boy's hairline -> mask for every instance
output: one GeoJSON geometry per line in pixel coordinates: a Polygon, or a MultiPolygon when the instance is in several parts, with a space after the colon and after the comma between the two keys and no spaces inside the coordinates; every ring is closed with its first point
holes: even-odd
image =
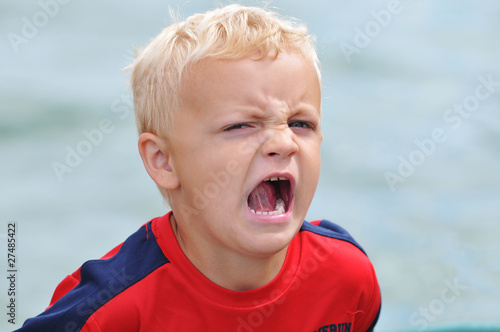
{"type": "MultiPolygon", "coordinates": [[[[295,18],[280,15],[270,9],[269,3],[265,3],[262,7],[250,6],[243,6],[236,4],[232,4],[208,11],[202,14],[194,14],[181,21],[179,10],[168,7],[172,23],[142,49],[135,60],[127,69],[132,69],[132,77],[138,130],[139,134],[146,132],[152,132],[159,135],[159,126],[157,120],[165,117],[169,119],[172,109],[178,109],[180,90],[186,75],[195,64],[208,58],[227,59],[238,59],[249,57],[258,52],[267,52],[264,56],[257,56],[256,58],[262,58],[275,51],[275,58],[281,53],[298,52],[314,64],[321,87],[321,71],[316,49],[316,38],[295,18]],[[198,35],[201,30],[194,28],[200,24],[206,29],[204,24],[216,22],[220,19],[231,26],[226,17],[218,17],[216,11],[221,11],[226,14],[240,11],[250,15],[251,12],[264,21],[262,27],[267,27],[262,31],[270,37],[277,31],[273,29],[278,28],[285,38],[273,42],[265,37],[261,41],[268,40],[272,44],[255,44],[253,51],[240,46],[246,44],[245,40],[238,40],[234,46],[239,48],[227,49],[228,45],[204,44],[207,40],[201,40],[197,46],[191,43],[193,38],[197,38],[204,35],[198,35]],[[141,63],[145,61],[151,65],[151,52],[155,53],[160,50],[163,52],[167,51],[175,57],[173,66],[178,68],[175,81],[170,77],[167,81],[175,85],[158,88],[151,88],[155,79],[164,81],[165,75],[171,75],[172,64],[160,53],[153,55],[159,63],[154,67],[165,70],[165,74],[149,74],[145,77],[142,71],[140,81],[149,80],[150,90],[156,90],[153,94],[159,94],[166,91],[172,92],[168,98],[168,93],[163,93],[167,97],[142,100],[137,108],[135,73],[138,65],[141,67],[140,72],[145,69],[141,63]],[[150,103],[154,103],[157,107],[159,98],[162,103],[168,102],[163,108],[167,112],[162,116],[155,115],[150,103]],[[169,44],[163,44],[161,36],[166,40],[170,40],[169,44]],[[209,17],[216,21],[204,21],[209,17]],[[181,53],[173,50],[174,45],[181,53]],[[157,89],[167,89],[159,93],[157,89]],[[265,14],[255,12],[266,11],[265,14]],[[230,8],[226,13],[225,8],[230,8]],[[290,34],[290,39],[286,37],[290,34]],[[142,57],[146,53],[146,58],[142,57]]],[[[166,121],[165,127],[167,131],[171,121],[166,121]]],[[[206,30],[210,35],[214,31],[206,30]]],[[[231,43],[238,39],[232,39],[231,43]]]]}

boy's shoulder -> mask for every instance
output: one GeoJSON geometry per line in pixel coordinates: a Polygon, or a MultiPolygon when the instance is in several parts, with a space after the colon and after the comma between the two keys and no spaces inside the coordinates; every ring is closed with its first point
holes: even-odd
{"type": "Polygon", "coordinates": [[[46,311],[34,318],[27,320],[21,329],[23,331],[53,330],[78,331],[94,313],[99,308],[121,293],[146,277],[163,265],[170,263],[157,243],[155,235],[152,230],[153,223],[159,218],[155,218],[145,224],[121,243],[101,258],[87,261],[76,271],[62,280],[55,290],[49,306],[46,311]],[[66,322],[61,326],[61,322],[66,322]]]}
{"type": "Polygon", "coordinates": [[[320,280],[330,273],[334,273],[339,283],[345,282],[348,283],[357,282],[365,284],[368,286],[374,282],[376,278],[373,266],[366,252],[356,240],[350,235],[346,229],[328,220],[317,220],[310,222],[305,221],[299,231],[301,264],[306,268],[312,266],[322,270],[317,276],[320,280]]]}
{"type": "Polygon", "coordinates": [[[310,222],[304,221],[301,228],[299,232],[302,234],[306,234],[308,232],[318,235],[322,237],[327,241],[327,239],[333,239],[343,241],[351,244],[358,248],[362,252],[366,255],[366,253],[359,243],[349,234],[347,230],[337,224],[327,220],[322,219],[310,222]]]}

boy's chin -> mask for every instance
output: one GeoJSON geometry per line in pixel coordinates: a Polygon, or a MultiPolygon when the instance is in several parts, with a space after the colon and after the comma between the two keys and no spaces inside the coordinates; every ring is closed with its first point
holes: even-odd
{"type": "Polygon", "coordinates": [[[249,231],[246,235],[248,245],[257,256],[271,256],[285,249],[293,239],[300,228],[302,224],[302,219],[292,218],[293,214],[291,213],[286,217],[273,218],[271,219],[251,216],[246,220],[249,224],[249,231]]]}
{"type": "Polygon", "coordinates": [[[257,258],[269,258],[278,254],[287,248],[294,236],[286,236],[282,235],[281,237],[264,237],[257,240],[258,241],[253,240],[247,250],[250,255],[257,258]]]}

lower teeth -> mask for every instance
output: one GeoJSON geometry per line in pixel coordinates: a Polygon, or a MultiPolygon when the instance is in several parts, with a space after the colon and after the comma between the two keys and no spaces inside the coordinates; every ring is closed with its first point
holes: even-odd
{"type": "Polygon", "coordinates": [[[252,213],[259,215],[277,215],[285,213],[285,204],[284,202],[281,198],[276,201],[275,211],[256,211],[252,209],[251,210],[252,213]]]}

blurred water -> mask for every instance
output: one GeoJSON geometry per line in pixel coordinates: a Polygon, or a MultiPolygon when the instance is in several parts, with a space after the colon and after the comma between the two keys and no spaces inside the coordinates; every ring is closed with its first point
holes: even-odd
{"type": "MultiPolygon", "coordinates": [[[[306,23],[317,38],[323,69],[323,123],[324,139],[321,183],[307,218],[329,218],[346,227],[367,250],[377,270],[383,294],[383,310],[378,330],[405,330],[454,324],[500,324],[499,241],[500,189],[500,86],[474,110],[459,118],[460,126],[443,118],[447,111],[474,94],[482,76],[500,82],[500,2],[494,1],[340,1],[301,2],[296,0],[271,2],[282,14],[297,17],[306,23]],[[426,141],[437,128],[447,137],[392,191],[385,178],[386,171],[397,174],[401,158],[408,160],[419,149],[414,140],[426,141]],[[371,31],[370,43],[346,59],[340,45],[354,45],[358,29],[376,28],[375,15],[393,3],[398,4],[386,25],[371,31]],[[453,301],[443,302],[442,295],[450,281],[462,286],[453,301]],[[424,319],[421,309],[427,309],[431,315],[424,319]]],[[[155,187],[143,169],[136,147],[136,136],[125,73],[120,70],[133,59],[133,45],[143,45],[169,23],[168,5],[178,8],[183,17],[212,8],[217,2],[189,1],[123,1],[110,4],[94,1],[71,1],[63,5],[15,52],[8,33],[22,34],[24,18],[32,22],[35,16],[42,20],[40,2],[0,1],[0,74],[0,170],[1,234],[6,235],[7,221],[17,221],[19,273],[18,321],[22,321],[44,310],[57,283],[87,259],[98,257],[128,236],[144,222],[167,211],[155,187]],[[64,163],[69,148],[75,148],[85,137],[82,131],[96,129],[105,118],[111,129],[74,170],[59,181],[51,166],[54,161],[64,163]]],[[[6,279],[1,278],[0,295],[7,289],[6,279]]],[[[0,329],[13,328],[2,318],[0,329]]],[[[0,299],[3,308],[7,297],[2,295],[0,299]]]]}

